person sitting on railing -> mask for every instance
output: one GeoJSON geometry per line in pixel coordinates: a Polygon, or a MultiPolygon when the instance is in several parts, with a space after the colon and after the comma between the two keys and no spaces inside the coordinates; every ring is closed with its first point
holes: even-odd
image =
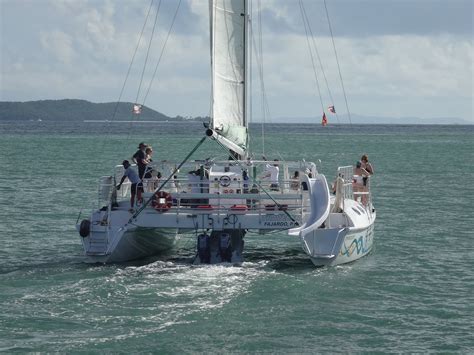
{"type": "Polygon", "coordinates": [[[360,194],[360,192],[366,192],[366,190],[364,182],[364,178],[366,178],[369,174],[362,166],[362,165],[361,161],[357,161],[353,174],[353,183],[352,183],[354,195],[357,201],[359,196],[363,196],[360,198],[365,205],[366,198],[365,194],[360,194]]]}
{"type": "Polygon", "coordinates": [[[147,192],[154,192],[156,188],[157,189],[159,185],[160,179],[162,176],[160,172],[155,169],[150,168],[145,175],[145,177],[143,181],[146,188],[147,192]]]}
{"type": "Polygon", "coordinates": [[[295,171],[293,176],[291,178],[290,188],[293,190],[299,190],[300,184],[299,175],[299,171],[295,171]]]}
{"type": "Polygon", "coordinates": [[[141,181],[137,173],[133,169],[130,164],[128,160],[123,160],[122,164],[125,170],[122,177],[120,182],[116,188],[118,191],[125,180],[125,177],[129,179],[131,183],[131,192],[130,203],[131,207],[129,211],[132,213],[134,212],[133,207],[134,209],[135,196],[137,196],[137,204],[142,202],[142,198],[143,186],[141,181]]]}
{"type": "Polygon", "coordinates": [[[172,182],[171,181],[171,186],[172,192],[179,192],[181,187],[177,175],[173,175],[172,182]]]}

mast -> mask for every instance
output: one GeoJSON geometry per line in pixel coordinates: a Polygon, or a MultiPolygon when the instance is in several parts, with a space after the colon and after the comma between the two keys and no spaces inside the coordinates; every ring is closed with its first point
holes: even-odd
{"type": "MultiPolygon", "coordinates": [[[[244,53],[244,92],[243,96],[244,110],[243,123],[248,132],[248,114],[249,116],[248,107],[248,89],[250,80],[248,66],[249,62],[248,51],[248,43],[250,43],[249,38],[249,31],[248,27],[249,23],[249,15],[248,0],[243,0],[244,14],[243,12],[244,22],[243,47],[244,53]]],[[[248,138],[247,140],[247,146],[248,144],[248,138]]]]}

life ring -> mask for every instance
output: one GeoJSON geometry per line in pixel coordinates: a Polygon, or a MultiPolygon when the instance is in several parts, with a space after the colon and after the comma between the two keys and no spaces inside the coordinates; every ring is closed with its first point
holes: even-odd
{"type": "Polygon", "coordinates": [[[159,191],[155,193],[152,201],[152,205],[157,212],[161,212],[162,213],[167,211],[171,208],[173,200],[171,194],[168,193],[164,191],[159,191]]]}
{"type": "Polygon", "coordinates": [[[229,177],[230,176],[224,175],[219,178],[219,182],[222,187],[228,187],[231,183],[231,178],[229,177]]]}

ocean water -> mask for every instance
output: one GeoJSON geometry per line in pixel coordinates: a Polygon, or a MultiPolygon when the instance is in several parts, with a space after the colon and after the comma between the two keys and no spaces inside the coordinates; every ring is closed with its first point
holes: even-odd
{"type": "MultiPolygon", "coordinates": [[[[212,266],[195,267],[190,264],[196,247],[193,239],[182,239],[179,249],[160,257],[119,265],[90,265],[83,263],[81,241],[74,228],[79,211],[90,211],[96,201],[98,176],[109,174],[114,165],[131,156],[140,140],[154,145],[155,159],[181,160],[203,134],[202,125],[196,123],[128,124],[105,123],[0,122],[1,197],[0,227],[0,352],[102,352],[219,353],[238,352],[291,353],[412,352],[474,353],[474,187],[474,126],[404,126],[362,125],[358,126],[266,125],[264,149],[267,158],[321,160],[320,170],[330,178],[338,165],[352,164],[365,152],[377,171],[373,180],[374,203],[377,209],[374,250],[366,257],[351,264],[327,268],[315,268],[303,253],[297,240],[283,234],[246,236],[245,262],[242,267],[212,266]]],[[[263,149],[259,125],[252,128],[252,150],[260,155],[263,149]]],[[[220,148],[207,141],[194,158],[204,158],[214,155],[220,148]]]]}

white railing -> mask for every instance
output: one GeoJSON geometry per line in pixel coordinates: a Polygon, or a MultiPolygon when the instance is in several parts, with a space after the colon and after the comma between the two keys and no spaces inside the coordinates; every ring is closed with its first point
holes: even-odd
{"type": "Polygon", "coordinates": [[[339,167],[337,172],[338,176],[343,179],[343,198],[354,199],[362,203],[367,206],[372,204],[371,196],[370,183],[370,176],[361,176],[359,177],[354,175],[354,166],[345,166],[343,167],[339,167]]]}
{"type": "MultiPolygon", "coordinates": [[[[210,210],[233,210],[238,211],[244,209],[249,212],[264,213],[271,211],[293,211],[292,214],[303,216],[304,211],[308,206],[308,195],[301,185],[301,180],[305,174],[317,175],[316,164],[309,162],[256,161],[242,161],[238,162],[230,161],[196,161],[187,163],[181,167],[180,171],[175,171],[177,165],[173,162],[163,161],[149,164],[155,171],[151,176],[143,179],[144,197],[145,201],[152,196],[155,191],[174,171],[175,175],[160,189],[171,195],[173,203],[170,210],[183,209],[206,213],[210,210]],[[214,172],[231,172],[240,171],[238,178],[223,184],[217,179],[210,181],[207,177],[211,166],[214,172]],[[277,188],[270,181],[259,179],[265,170],[267,164],[278,165],[280,170],[277,188]],[[201,171],[201,174],[190,179],[189,171],[201,171]],[[300,177],[291,179],[297,170],[300,177]],[[245,169],[248,179],[243,178],[242,173],[245,169]],[[159,170],[161,177],[156,176],[159,170]]],[[[99,190],[99,204],[108,201],[129,199],[130,183],[126,178],[119,191],[113,186],[121,180],[124,170],[122,165],[117,165],[112,176],[101,178],[99,190]]]]}
{"type": "Polygon", "coordinates": [[[342,166],[344,167],[339,167],[337,171],[337,176],[343,179],[343,188],[342,190],[344,199],[354,199],[353,190],[353,167],[351,166],[342,166]]]}

